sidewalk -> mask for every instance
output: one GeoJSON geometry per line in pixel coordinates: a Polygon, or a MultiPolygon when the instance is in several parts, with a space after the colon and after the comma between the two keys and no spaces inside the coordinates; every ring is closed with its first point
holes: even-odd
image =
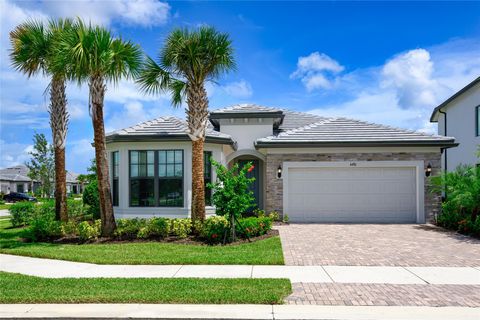
{"type": "Polygon", "coordinates": [[[428,284],[451,285],[480,285],[480,267],[394,267],[372,266],[274,266],[230,265],[100,265],[59,260],[45,259],[0,254],[0,271],[9,272],[48,278],[95,278],[99,277],[116,278],[236,278],[286,278],[295,283],[303,282],[308,283],[352,283],[375,284],[428,284]]]}
{"type": "Polygon", "coordinates": [[[0,305],[0,318],[41,318],[45,319],[52,318],[93,318],[100,319],[104,318],[129,319],[251,319],[289,319],[293,320],[298,319],[361,320],[398,320],[402,319],[443,320],[451,319],[464,320],[478,319],[480,315],[480,308],[446,307],[358,307],[332,306],[302,306],[280,305],[171,305],[133,304],[45,304],[29,305],[16,304],[12,305],[0,305]]]}

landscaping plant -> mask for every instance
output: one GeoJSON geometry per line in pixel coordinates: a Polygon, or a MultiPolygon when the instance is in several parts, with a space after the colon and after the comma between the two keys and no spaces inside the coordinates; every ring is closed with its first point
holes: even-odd
{"type": "Polygon", "coordinates": [[[18,202],[10,205],[9,209],[11,217],[10,220],[13,227],[25,226],[29,224],[29,222],[33,215],[35,210],[35,204],[31,202],[18,202]]]}
{"type": "Polygon", "coordinates": [[[443,173],[442,175],[432,178],[432,182],[435,186],[434,191],[437,192],[445,191],[446,198],[442,205],[442,211],[437,220],[437,224],[446,228],[456,230],[465,233],[480,236],[480,167],[462,165],[452,172],[443,173]]]}
{"type": "Polygon", "coordinates": [[[174,29],[167,38],[159,54],[158,63],[148,57],[137,81],[143,91],[152,94],[159,94],[165,92],[171,93],[173,106],[180,106],[185,97],[187,105],[187,118],[188,134],[192,142],[192,219],[204,221],[205,217],[204,162],[204,145],[208,119],[208,100],[205,81],[215,81],[222,74],[235,68],[232,46],[228,34],[219,32],[211,27],[204,26],[197,30],[191,31],[187,29],[174,29]]]}
{"type": "Polygon", "coordinates": [[[256,179],[247,177],[247,172],[253,170],[253,165],[249,163],[240,168],[237,162],[229,169],[212,159],[211,158],[212,165],[215,167],[217,176],[215,183],[209,183],[208,187],[212,188],[213,193],[212,197],[212,201],[216,209],[216,214],[220,216],[224,216],[229,222],[232,242],[236,240],[236,229],[235,225],[241,215],[254,205],[254,198],[253,193],[249,189],[250,184],[256,179]]]}

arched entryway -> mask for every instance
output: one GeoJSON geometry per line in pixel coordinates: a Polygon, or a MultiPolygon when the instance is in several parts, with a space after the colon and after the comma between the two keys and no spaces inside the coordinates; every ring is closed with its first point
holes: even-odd
{"type": "Polygon", "coordinates": [[[255,150],[239,150],[232,154],[227,157],[227,162],[229,167],[236,163],[238,163],[241,167],[250,162],[254,165],[254,169],[248,173],[248,177],[254,177],[255,179],[251,186],[251,190],[254,194],[256,207],[252,208],[251,211],[257,208],[263,210],[264,208],[264,196],[265,192],[264,189],[265,167],[264,161],[265,159],[264,155],[255,150]]]}

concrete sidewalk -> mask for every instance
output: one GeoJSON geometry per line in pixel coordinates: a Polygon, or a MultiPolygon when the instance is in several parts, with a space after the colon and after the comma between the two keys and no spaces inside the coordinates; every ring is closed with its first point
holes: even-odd
{"type": "Polygon", "coordinates": [[[480,285],[480,268],[466,267],[397,267],[363,266],[274,266],[230,265],[101,265],[48,259],[44,259],[0,254],[0,271],[10,272],[48,278],[96,278],[100,277],[113,278],[287,278],[294,283],[304,282],[309,283],[352,283],[375,284],[442,284],[465,285],[480,285]]]}
{"type": "Polygon", "coordinates": [[[358,320],[398,320],[402,319],[443,320],[451,319],[464,320],[478,319],[480,315],[480,308],[448,307],[379,307],[311,306],[274,305],[164,305],[142,304],[41,304],[31,305],[13,304],[11,305],[0,305],[0,318],[20,318],[67,319],[71,318],[122,319],[228,319],[262,319],[266,320],[281,319],[303,319],[358,320]]]}

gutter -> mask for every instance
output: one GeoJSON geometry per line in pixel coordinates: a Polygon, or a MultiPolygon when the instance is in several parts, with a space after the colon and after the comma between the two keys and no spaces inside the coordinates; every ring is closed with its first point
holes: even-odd
{"type": "Polygon", "coordinates": [[[255,148],[282,148],[286,147],[293,148],[318,147],[374,147],[397,146],[422,146],[441,147],[445,149],[458,146],[459,144],[454,142],[454,140],[444,141],[411,141],[348,141],[344,142],[332,141],[287,141],[277,142],[271,141],[267,142],[263,141],[259,141],[255,142],[255,148]]]}

